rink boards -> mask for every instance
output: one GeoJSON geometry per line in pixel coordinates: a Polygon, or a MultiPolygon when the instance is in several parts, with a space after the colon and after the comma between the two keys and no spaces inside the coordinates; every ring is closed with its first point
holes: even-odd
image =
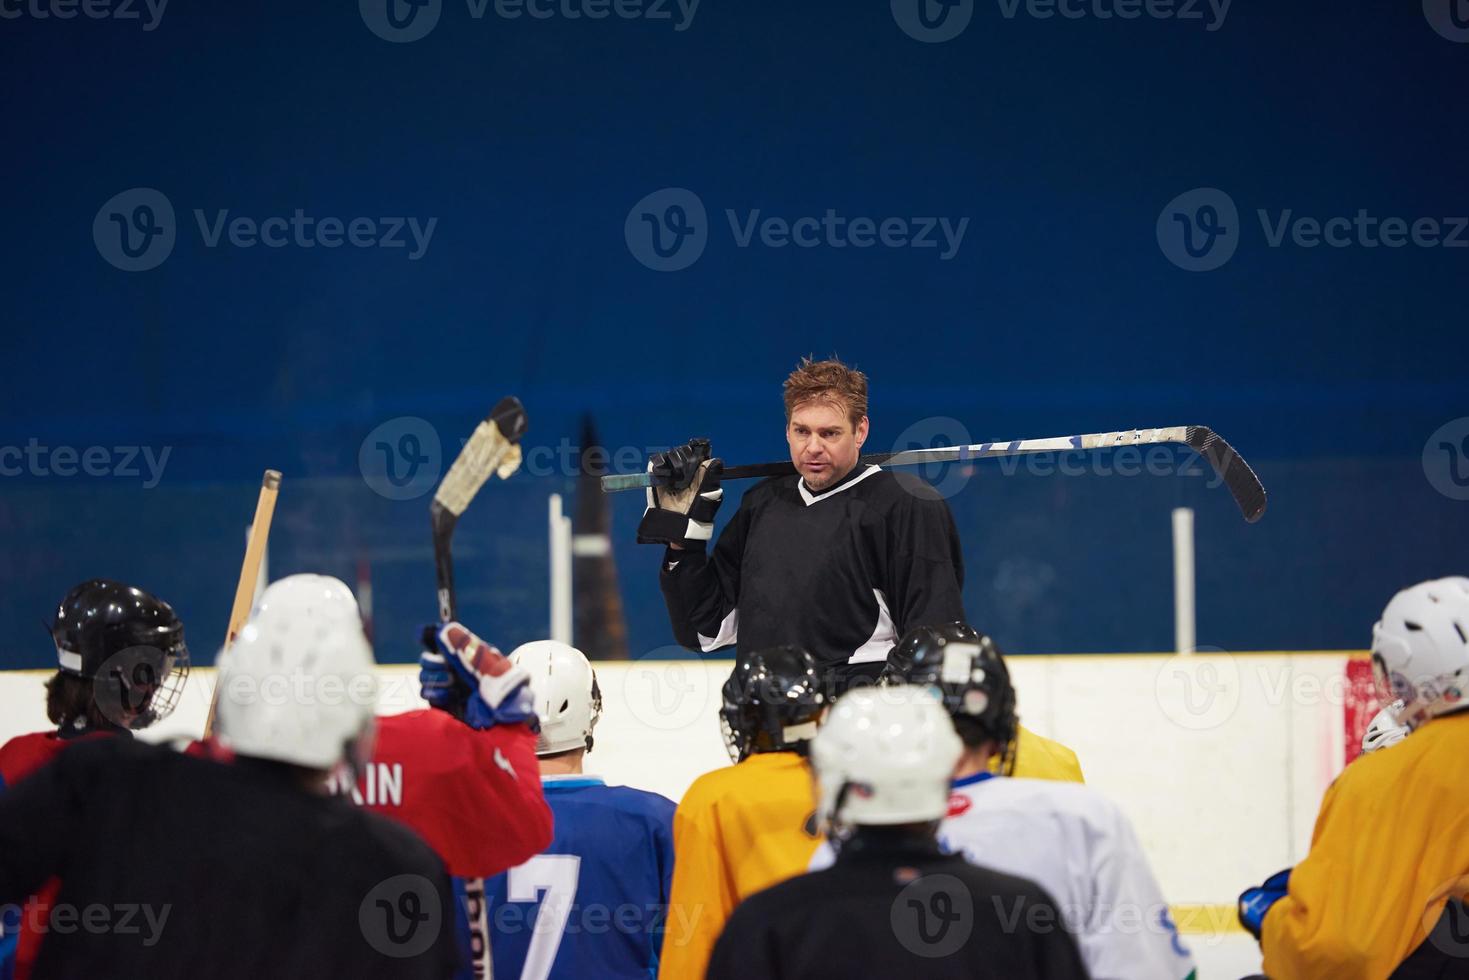
{"type": "MultiPolygon", "coordinates": [[[[1077,751],[1090,785],[1114,798],[1131,818],[1183,931],[1195,934],[1234,930],[1233,903],[1241,889],[1304,857],[1322,793],[1348,758],[1349,729],[1373,706],[1363,702],[1361,654],[1330,652],[1168,655],[1072,655],[1011,657],[1022,722],[1037,732],[1059,740],[1077,751]]],[[[587,768],[611,781],[660,792],[676,801],[698,774],[729,763],[717,720],[720,686],[730,670],[729,660],[648,660],[597,664],[605,708],[587,768]]],[[[0,738],[47,727],[42,686],[48,671],[0,672],[0,738]]],[[[213,684],[212,669],[194,670],[176,714],[146,734],[151,740],[195,736],[202,728],[213,684]]],[[[416,665],[380,667],[379,713],[391,714],[424,706],[417,693],[416,665]]]]}

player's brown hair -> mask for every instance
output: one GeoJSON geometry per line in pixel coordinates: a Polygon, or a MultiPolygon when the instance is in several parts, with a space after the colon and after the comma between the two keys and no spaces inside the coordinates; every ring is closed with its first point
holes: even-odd
{"type": "Polygon", "coordinates": [[[785,413],[788,424],[796,407],[812,401],[829,403],[844,408],[854,429],[867,413],[868,399],[867,378],[862,372],[834,358],[818,361],[807,355],[785,381],[783,388],[785,413]]]}
{"type": "Polygon", "coordinates": [[[96,703],[94,693],[94,684],[91,678],[78,677],[58,671],[45,683],[47,717],[59,728],[69,727],[79,718],[85,719],[88,730],[104,730],[115,727],[96,703]]]}

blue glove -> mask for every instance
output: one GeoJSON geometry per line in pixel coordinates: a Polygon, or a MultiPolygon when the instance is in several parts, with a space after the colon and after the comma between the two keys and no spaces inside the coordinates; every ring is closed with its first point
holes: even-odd
{"type": "MultiPolygon", "coordinates": [[[[459,623],[451,622],[440,626],[436,634],[437,653],[453,677],[451,690],[468,691],[461,718],[472,728],[485,729],[504,724],[526,724],[535,732],[539,732],[539,721],[535,711],[528,673],[521,667],[510,662],[497,648],[481,639],[459,623]]],[[[445,689],[440,685],[436,667],[422,661],[421,680],[427,689],[426,674],[435,683],[435,696],[445,689]]]]}
{"type": "Polygon", "coordinates": [[[460,680],[438,648],[438,627],[431,625],[423,627],[421,636],[422,650],[419,660],[420,666],[419,678],[421,695],[431,707],[447,712],[459,720],[463,720],[466,706],[473,689],[469,684],[460,680]]]}
{"type": "Polygon", "coordinates": [[[1258,940],[1260,939],[1264,918],[1274,903],[1287,895],[1291,869],[1288,868],[1273,875],[1260,886],[1247,889],[1239,897],[1238,916],[1242,926],[1258,940]]]}

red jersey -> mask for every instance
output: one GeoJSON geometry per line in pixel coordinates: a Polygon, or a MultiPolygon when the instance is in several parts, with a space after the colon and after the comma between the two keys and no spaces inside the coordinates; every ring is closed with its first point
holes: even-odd
{"type": "Polygon", "coordinates": [[[379,718],[373,760],[363,768],[350,794],[356,803],[404,824],[419,834],[439,854],[451,875],[463,877],[493,877],[543,851],[552,841],[552,815],[543,795],[533,733],[523,723],[476,730],[437,709],[423,709],[379,718]]]}
{"type": "MultiPolygon", "coordinates": [[[[12,786],[31,773],[56,757],[66,747],[87,740],[116,734],[99,731],[62,737],[56,730],[16,736],[0,747],[0,791],[12,786]]],[[[28,900],[22,912],[13,972],[14,980],[28,980],[59,884],[58,879],[51,879],[39,893],[28,900]]],[[[4,974],[4,964],[0,962],[0,974],[4,974]]]]}

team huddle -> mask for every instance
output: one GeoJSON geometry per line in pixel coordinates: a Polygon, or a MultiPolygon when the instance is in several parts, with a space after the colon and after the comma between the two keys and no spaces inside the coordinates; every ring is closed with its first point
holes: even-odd
{"type": "MultiPolygon", "coordinates": [[[[736,648],[718,715],[733,764],[698,777],[680,801],[606,782],[585,770],[603,704],[595,669],[575,647],[545,639],[502,653],[459,622],[425,629],[418,680],[427,708],[377,718],[375,666],[356,599],[340,580],[306,573],[271,583],[218,665],[214,727],[181,752],[131,737],[173,710],[190,665],[183,625],[167,602],[135,587],[100,579],[79,584],[61,602],[52,627],[59,667],[46,686],[51,728],[0,746],[0,978],[124,977],[701,978],[935,977],[1184,980],[1196,971],[1138,837],[1120,808],[1084,783],[1075,753],[1019,724],[1020,699],[998,645],[964,615],[962,554],[948,505],[925,484],[859,462],[868,427],[865,377],[838,361],[804,361],[785,383],[787,436],[796,473],[753,486],[715,542],[722,465],[702,439],[657,455],[638,541],[665,545],[659,574],[674,636],[695,652],[736,648]]],[[[1425,923],[1458,924],[1469,882],[1468,808],[1455,773],[1469,747],[1469,716],[1460,712],[1469,669],[1469,578],[1432,580],[1394,596],[1373,632],[1372,653],[1386,708],[1355,761],[1327,792],[1307,859],[1241,895],[1239,919],[1261,941],[1266,974],[1276,977],[1446,976],[1446,952],[1425,940],[1425,923]]]]}

